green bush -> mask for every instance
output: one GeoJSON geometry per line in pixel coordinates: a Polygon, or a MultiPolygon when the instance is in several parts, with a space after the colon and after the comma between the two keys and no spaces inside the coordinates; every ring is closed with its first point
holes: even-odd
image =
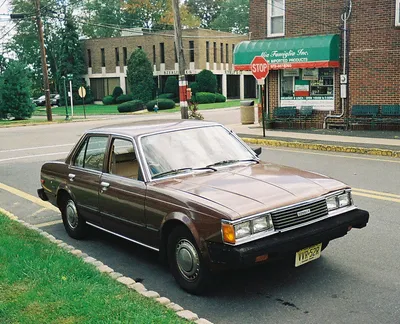
{"type": "Polygon", "coordinates": [[[216,101],[216,95],[215,93],[203,92],[198,92],[195,98],[197,103],[201,104],[208,103],[215,103],[216,101]]]}
{"type": "Polygon", "coordinates": [[[209,70],[203,69],[200,73],[196,75],[196,82],[198,85],[198,91],[202,92],[206,92],[215,93],[217,90],[217,79],[213,72],[209,70]]]}
{"type": "Polygon", "coordinates": [[[113,96],[109,95],[110,96],[105,96],[102,100],[103,104],[106,105],[112,105],[114,103],[114,99],[113,96]]]}
{"type": "MultiPolygon", "coordinates": [[[[175,107],[175,103],[173,100],[169,99],[165,99],[161,98],[162,99],[158,99],[158,106],[159,110],[163,110],[170,109],[175,107]]],[[[154,111],[154,107],[157,103],[157,100],[150,100],[146,105],[148,111],[154,111]]]]}
{"type": "Polygon", "coordinates": [[[169,99],[174,100],[176,96],[174,93],[163,93],[165,94],[161,94],[157,97],[160,99],[169,99]]]}
{"type": "Polygon", "coordinates": [[[125,102],[119,105],[118,106],[117,108],[120,113],[127,112],[133,112],[143,110],[145,106],[141,100],[133,100],[131,101],[125,102]]]}
{"type": "Polygon", "coordinates": [[[189,85],[190,90],[191,88],[192,95],[195,95],[198,91],[199,93],[199,87],[197,82],[191,82],[189,85]]]}
{"type": "Polygon", "coordinates": [[[114,102],[117,102],[117,98],[121,96],[123,93],[123,89],[121,87],[117,86],[116,86],[113,91],[112,96],[114,100],[114,102]]]}
{"type": "Polygon", "coordinates": [[[123,94],[119,96],[118,96],[115,101],[115,103],[119,104],[124,103],[130,101],[132,101],[132,95],[128,94],[123,94]]]}
{"type": "Polygon", "coordinates": [[[219,93],[215,93],[216,98],[215,102],[226,102],[226,97],[223,95],[219,93]]]}
{"type": "Polygon", "coordinates": [[[173,93],[175,98],[177,95],[178,97],[179,88],[179,84],[177,78],[174,76],[169,76],[166,81],[164,88],[164,93],[173,93]]]}

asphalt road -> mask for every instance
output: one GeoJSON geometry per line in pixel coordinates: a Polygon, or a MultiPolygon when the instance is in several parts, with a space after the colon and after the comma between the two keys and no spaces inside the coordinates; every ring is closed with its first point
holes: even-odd
{"type": "MultiPolygon", "coordinates": [[[[42,228],[48,232],[102,261],[117,271],[138,280],[142,279],[147,288],[153,290],[214,323],[287,323],[400,323],[400,261],[399,211],[400,203],[400,159],[381,158],[344,154],[264,148],[262,159],[326,174],[350,184],[354,189],[354,198],[357,205],[370,212],[370,221],[367,227],[361,230],[353,230],[346,236],[330,243],[319,259],[297,269],[291,259],[286,262],[259,266],[255,268],[226,273],[220,277],[213,290],[205,296],[192,296],[179,289],[165,266],[158,263],[157,253],[93,229],[88,240],[76,241],[68,237],[59,221],[60,214],[44,208],[22,196],[20,192],[10,192],[9,187],[15,188],[29,195],[36,196],[36,190],[39,186],[39,173],[41,164],[47,160],[64,158],[85,129],[106,124],[125,122],[131,119],[149,118],[144,116],[118,116],[104,120],[80,123],[10,128],[0,128],[0,206],[35,225],[54,221],[58,223],[42,228]]],[[[230,112],[206,112],[206,118],[218,120],[226,124],[237,123],[238,110],[230,112]]],[[[156,118],[170,118],[164,115],[158,114],[156,118]]]]}

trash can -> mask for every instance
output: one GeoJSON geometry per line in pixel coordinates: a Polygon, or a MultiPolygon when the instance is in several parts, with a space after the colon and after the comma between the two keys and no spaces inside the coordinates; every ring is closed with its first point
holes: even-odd
{"type": "Polygon", "coordinates": [[[254,100],[248,100],[244,101],[240,101],[241,122],[243,124],[254,124],[255,120],[254,105],[254,100]]]}

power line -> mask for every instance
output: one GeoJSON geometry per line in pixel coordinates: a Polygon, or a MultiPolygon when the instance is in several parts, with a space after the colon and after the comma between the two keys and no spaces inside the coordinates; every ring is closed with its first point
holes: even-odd
{"type": "Polygon", "coordinates": [[[0,6],[0,8],[5,4],[7,0],[4,0],[0,6]]]}

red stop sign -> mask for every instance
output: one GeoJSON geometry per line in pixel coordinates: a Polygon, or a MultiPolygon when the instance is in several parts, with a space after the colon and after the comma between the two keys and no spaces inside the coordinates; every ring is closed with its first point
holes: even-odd
{"type": "Polygon", "coordinates": [[[265,58],[261,56],[255,56],[251,63],[251,69],[252,73],[257,80],[263,79],[264,78],[268,75],[269,71],[269,65],[265,58]]]}

